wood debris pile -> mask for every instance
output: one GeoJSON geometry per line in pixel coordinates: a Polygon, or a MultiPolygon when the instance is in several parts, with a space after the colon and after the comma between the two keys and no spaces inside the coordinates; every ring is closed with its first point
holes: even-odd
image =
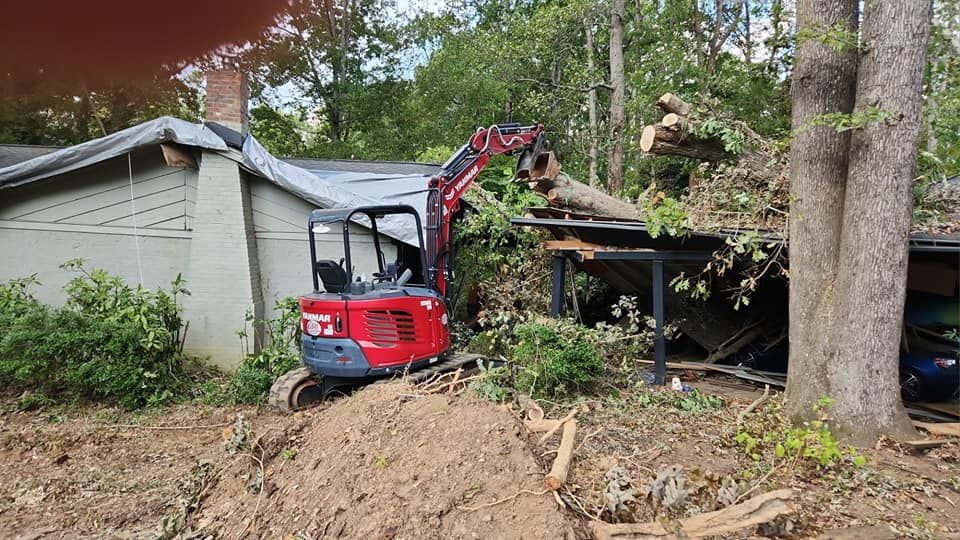
{"type": "Polygon", "coordinates": [[[678,156],[699,160],[703,162],[690,177],[687,210],[692,226],[699,229],[730,228],[757,228],[781,231],[785,230],[789,201],[787,154],[775,144],[759,135],[743,122],[718,116],[709,119],[698,116],[695,108],[674,94],[666,93],[657,100],[656,106],[666,113],[659,123],[646,126],[641,133],[640,149],[648,154],[678,156]],[[700,122],[712,124],[709,129],[704,129],[700,122]]]}

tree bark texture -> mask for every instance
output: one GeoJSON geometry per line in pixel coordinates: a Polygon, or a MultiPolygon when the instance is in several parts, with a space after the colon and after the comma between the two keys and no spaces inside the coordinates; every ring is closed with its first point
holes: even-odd
{"type": "MultiPolygon", "coordinates": [[[[786,396],[788,413],[795,418],[805,418],[813,415],[812,406],[821,397],[835,397],[826,374],[829,363],[838,360],[825,347],[832,320],[831,305],[836,280],[850,135],[826,126],[811,127],[810,122],[829,113],[849,113],[853,110],[857,53],[853,48],[839,50],[816,38],[806,38],[798,42],[791,88],[793,105],[792,122],[793,137],[790,156],[790,212],[789,363],[786,396]]],[[[796,3],[798,32],[816,32],[839,26],[850,32],[856,32],[858,21],[858,0],[800,0],[796,3]]]]}
{"type": "Polygon", "coordinates": [[[576,212],[608,217],[627,219],[639,219],[639,214],[635,205],[621,199],[608,195],[602,191],[570,178],[564,173],[560,173],[552,180],[540,179],[535,182],[531,182],[533,189],[547,196],[549,206],[569,209],[576,212]]]}
{"type": "MultiPolygon", "coordinates": [[[[831,414],[840,433],[856,444],[870,445],[883,434],[905,439],[916,434],[900,402],[898,379],[899,345],[903,318],[912,199],[910,193],[921,129],[922,80],[929,34],[931,0],[867,0],[860,42],[861,51],[856,78],[851,75],[853,62],[843,57],[853,53],[829,48],[814,37],[800,41],[793,84],[793,127],[790,229],[790,367],[787,392],[788,412],[795,416],[810,416],[809,407],[822,396],[834,399],[831,414]],[[831,112],[848,112],[850,81],[855,81],[852,140],[829,127],[810,128],[810,120],[831,112]]],[[[798,24],[815,34],[844,21],[852,28],[856,20],[856,0],[841,3],[808,0],[798,3],[798,24]]]]}
{"type": "Polygon", "coordinates": [[[851,434],[856,442],[871,444],[879,434],[910,435],[915,433],[901,402],[898,381],[899,346],[905,300],[909,241],[912,213],[911,189],[921,132],[922,86],[931,16],[931,0],[867,0],[861,37],[865,50],[858,69],[855,114],[880,109],[886,120],[870,122],[853,132],[846,185],[837,286],[837,312],[834,320],[837,360],[828,366],[836,403],[835,412],[842,428],[851,434]]]}
{"type": "Polygon", "coordinates": [[[611,5],[609,57],[610,65],[610,81],[612,88],[610,100],[610,147],[608,155],[607,173],[607,193],[617,194],[623,187],[623,131],[625,123],[625,82],[624,77],[623,24],[625,17],[625,5],[624,0],[613,0],[611,5]]]}
{"type": "MultiPolygon", "coordinates": [[[[591,187],[597,188],[600,184],[598,174],[598,146],[597,87],[592,84],[587,96],[588,116],[589,146],[588,154],[589,164],[588,182],[591,187]]],[[[590,18],[585,15],[583,21],[585,36],[585,50],[588,72],[592,75],[595,71],[593,31],[590,18]]]]}

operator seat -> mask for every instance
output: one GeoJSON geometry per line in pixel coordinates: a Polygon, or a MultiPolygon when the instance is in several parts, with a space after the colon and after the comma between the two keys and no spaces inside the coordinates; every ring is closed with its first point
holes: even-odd
{"type": "Polygon", "coordinates": [[[315,270],[323,284],[325,291],[332,293],[343,293],[348,284],[348,280],[346,272],[339,264],[332,260],[317,260],[315,263],[315,270]]]}

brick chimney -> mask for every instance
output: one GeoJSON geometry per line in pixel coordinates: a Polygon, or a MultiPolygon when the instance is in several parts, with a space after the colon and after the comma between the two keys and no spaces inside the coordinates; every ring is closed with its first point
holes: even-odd
{"type": "Polygon", "coordinates": [[[206,72],[206,121],[218,123],[235,130],[245,136],[248,131],[248,112],[249,90],[247,75],[231,70],[215,70],[206,72]]]}

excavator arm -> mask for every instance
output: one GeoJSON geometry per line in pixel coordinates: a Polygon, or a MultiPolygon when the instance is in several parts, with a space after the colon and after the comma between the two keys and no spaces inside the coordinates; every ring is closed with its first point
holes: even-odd
{"type": "Polygon", "coordinates": [[[542,125],[497,124],[486,128],[480,128],[471,137],[468,142],[444,163],[439,174],[429,179],[425,239],[428,274],[431,286],[449,301],[453,292],[453,272],[451,256],[451,220],[460,207],[460,199],[488,163],[492,156],[504,154],[519,154],[517,171],[528,170],[539,153],[543,144],[544,134],[542,125]]]}

